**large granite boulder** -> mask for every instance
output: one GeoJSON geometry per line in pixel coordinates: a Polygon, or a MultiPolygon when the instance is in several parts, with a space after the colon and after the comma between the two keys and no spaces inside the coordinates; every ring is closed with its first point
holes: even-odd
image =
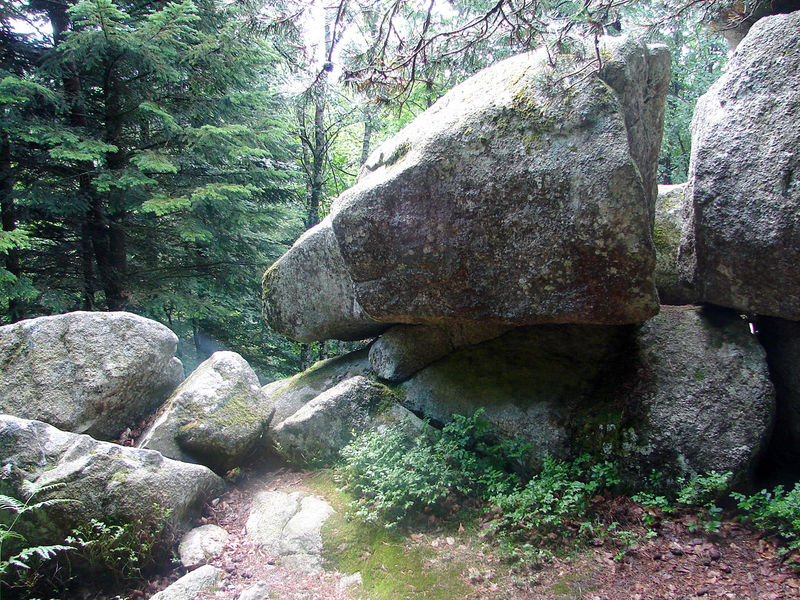
{"type": "Polygon", "coordinates": [[[774,394],[763,351],[745,322],[733,314],[703,313],[699,308],[663,306],[660,314],[640,327],[580,326],[541,326],[516,329],[497,339],[463,349],[427,367],[403,384],[406,406],[441,421],[448,421],[453,413],[468,414],[484,407],[484,416],[504,438],[521,438],[532,444],[528,464],[535,470],[546,453],[561,458],[585,451],[622,460],[633,479],[646,474],[653,468],[672,476],[714,470],[746,476],[763,449],[771,427],[774,409],[774,394]]]}
{"type": "Polygon", "coordinates": [[[364,375],[370,373],[370,365],[368,355],[368,350],[358,350],[345,355],[318,362],[302,372],[288,378],[276,381],[264,386],[264,391],[275,408],[275,413],[270,426],[274,427],[295,413],[304,405],[319,395],[342,381],[358,375],[364,375]]]}
{"type": "Polygon", "coordinates": [[[111,524],[149,522],[155,517],[154,505],[170,511],[169,518],[177,523],[188,521],[196,517],[203,502],[222,491],[223,481],[206,467],[167,459],[157,452],[132,448],[95,440],[89,436],[65,432],[42,422],[21,419],[0,414],[0,493],[25,499],[27,486],[38,488],[53,486],[49,491],[36,497],[37,501],[56,497],[72,500],[48,508],[45,514],[35,514],[36,521],[24,524],[23,531],[30,546],[59,541],[74,528],[95,519],[111,524]]]}
{"type": "Polygon", "coordinates": [[[621,450],[627,452],[645,474],[650,468],[661,470],[663,464],[672,465],[672,472],[732,472],[741,479],[749,476],[767,445],[775,414],[775,392],[767,366],[765,353],[745,321],[736,312],[686,307],[663,307],[658,316],[642,325],[637,336],[637,370],[623,397],[631,426],[628,433],[623,432],[621,450]]]}
{"type": "MultiPolygon", "coordinates": [[[[523,54],[498,63],[456,87],[370,156],[357,183],[334,202],[330,221],[345,269],[324,270],[309,260],[288,260],[293,253],[308,252],[306,238],[276,267],[282,280],[304,282],[293,294],[283,294],[271,273],[264,279],[267,305],[282,296],[282,307],[267,309],[267,317],[292,312],[305,296],[314,295],[313,308],[343,306],[337,315],[352,316],[354,307],[379,322],[437,325],[470,322],[516,325],[536,323],[633,323],[650,317],[659,310],[653,280],[654,254],[651,230],[655,198],[654,174],[662,124],[664,98],[670,72],[668,51],[664,47],[643,45],[629,40],[611,39],[603,41],[604,70],[599,74],[587,73],[581,60],[550,69],[543,52],[523,54]],[[338,273],[339,285],[328,285],[332,273],[338,273]]],[[[281,316],[270,321],[286,332],[281,316]]],[[[315,335],[337,337],[330,330],[315,335]]],[[[328,316],[325,321],[335,323],[339,317],[328,316]]]]}
{"type": "Polygon", "coordinates": [[[384,426],[402,425],[414,433],[421,430],[422,422],[413,414],[398,404],[396,395],[387,387],[361,376],[356,376],[341,382],[311,400],[290,417],[284,420],[271,430],[271,439],[279,454],[290,462],[300,465],[322,465],[331,463],[338,458],[340,450],[350,442],[354,436],[362,432],[384,426]]]}
{"type": "Polygon", "coordinates": [[[692,152],[686,201],[686,223],[681,244],[680,265],[682,278],[695,287],[701,300],[743,311],[800,321],[800,227],[800,121],[797,117],[798,90],[800,86],[800,11],[791,14],[766,17],[755,23],[728,63],[725,73],[697,103],[692,125],[692,152]]]}
{"type": "Polygon", "coordinates": [[[603,51],[609,55],[604,74],[570,78],[564,74],[580,65],[566,65],[558,72],[549,71],[542,52],[516,56],[498,63],[457,86],[368,158],[358,183],[338,197],[331,210],[332,225],[361,306],[372,317],[384,322],[441,324],[449,322],[478,321],[518,325],[536,323],[628,323],[645,320],[659,310],[653,280],[654,253],[651,232],[655,189],[642,177],[654,169],[648,162],[660,142],[664,95],[670,71],[667,48],[615,41],[603,51]],[[650,98],[647,104],[625,105],[637,95],[650,98]],[[642,141],[636,136],[643,131],[660,133],[642,141]],[[635,130],[625,126],[628,120],[639,123],[635,130]]]}
{"type": "Polygon", "coordinates": [[[88,434],[99,439],[114,439],[128,427],[133,427],[156,410],[183,378],[183,368],[174,355],[177,345],[177,336],[160,323],[129,313],[75,312],[61,315],[26,320],[0,328],[0,411],[24,418],[42,420],[64,430],[88,434]]]}
{"type": "Polygon", "coordinates": [[[257,376],[245,359],[235,352],[216,352],[199,366],[168,399],[157,418],[141,439],[140,447],[156,450],[169,458],[202,463],[218,471],[223,471],[239,465],[253,448],[268,425],[274,411],[273,404],[262,390],[257,376]]]}
{"type": "Polygon", "coordinates": [[[292,248],[265,272],[263,279],[263,308],[265,317],[274,329],[296,340],[304,342],[326,339],[357,340],[373,337],[385,329],[386,325],[375,321],[365,314],[356,300],[353,283],[345,266],[331,227],[330,219],[326,219],[306,232],[295,242],[292,248]]]}

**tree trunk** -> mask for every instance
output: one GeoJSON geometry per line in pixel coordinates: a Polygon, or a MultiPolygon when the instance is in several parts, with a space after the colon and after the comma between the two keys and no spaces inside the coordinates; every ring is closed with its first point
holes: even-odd
{"type": "MultiPolygon", "coordinates": [[[[95,169],[91,162],[78,162],[77,166],[78,194],[88,207],[82,232],[81,262],[84,279],[83,304],[88,308],[94,304],[92,281],[93,277],[91,260],[93,256],[102,289],[106,297],[106,307],[110,310],[124,309],[128,301],[124,288],[126,269],[124,231],[119,223],[110,221],[107,213],[105,200],[92,185],[90,173],[95,169]]],[[[81,83],[77,75],[77,65],[67,62],[63,83],[69,107],[69,122],[73,127],[88,130],[88,122],[82,95],[81,83]]],[[[53,29],[53,40],[56,47],[60,45],[70,25],[66,3],[47,3],[47,13],[53,29]]],[[[118,120],[110,124],[106,118],[106,138],[113,137],[116,131],[118,137],[121,131],[121,125],[118,120]]],[[[107,109],[107,114],[119,115],[120,110],[109,111],[109,92],[114,92],[110,85],[104,90],[107,109]]],[[[113,93],[111,99],[111,108],[115,107],[113,93]]]]}
{"type": "Polygon", "coordinates": [[[95,304],[94,291],[95,293],[92,242],[90,232],[89,224],[85,221],[81,226],[81,244],[80,255],[83,280],[82,309],[87,311],[94,310],[95,304]]]}
{"type": "MultiPolygon", "coordinates": [[[[16,209],[13,198],[14,174],[12,169],[10,141],[5,134],[0,139],[0,209],[2,224],[2,230],[6,232],[14,231],[16,227],[16,209]]],[[[17,279],[21,273],[19,254],[17,249],[11,248],[5,254],[5,269],[17,279]]],[[[15,298],[10,298],[8,304],[8,315],[10,322],[16,322],[22,318],[22,312],[20,302],[15,298]]]]}
{"type": "Polygon", "coordinates": [[[360,166],[364,165],[369,157],[371,137],[373,132],[373,116],[370,108],[366,108],[364,115],[364,132],[362,140],[362,144],[360,166]]]}

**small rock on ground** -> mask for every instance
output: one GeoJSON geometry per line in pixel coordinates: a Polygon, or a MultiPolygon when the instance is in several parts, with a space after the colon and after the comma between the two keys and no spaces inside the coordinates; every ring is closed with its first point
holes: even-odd
{"type": "Polygon", "coordinates": [[[209,524],[191,530],[183,537],[178,550],[181,562],[187,568],[205,564],[210,559],[222,552],[225,544],[229,538],[229,533],[217,525],[209,524]]]}
{"type": "Polygon", "coordinates": [[[274,491],[258,493],[254,498],[246,526],[249,537],[259,546],[282,557],[284,566],[306,572],[317,572],[321,570],[322,540],[320,530],[321,526],[334,511],[328,503],[316,497],[300,492],[288,493],[274,491]]]}
{"type": "Polygon", "coordinates": [[[205,592],[213,590],[217,585],[220,579],[221,574],[218,569],[210,565],[206,565],[188,573],[160,592],[152,596],[150,600],[192,600],[205,592]]]}

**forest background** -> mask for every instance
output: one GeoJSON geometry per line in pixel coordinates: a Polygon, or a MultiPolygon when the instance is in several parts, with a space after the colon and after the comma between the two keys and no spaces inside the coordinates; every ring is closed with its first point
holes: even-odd
{"type": "Polygon", "coordinates": [[[659,184],[681,183],[686,180],[690,148],[690,123],[695,101],[719,75],[727,57],[727,46],[715,28],[743,17],[745,6],[711,1],[634,2],[627,0],[455,0],[182,0],[170,2],[131,0],[0,0],[0,323],[75,310],[127,310],[163,322],[180,337],[179,353],[188,372],[215,350],[231,349],[245,356],[264,382],[284,377],[353,346],[336,342],[297,344],[271,331],[261,318],[260,277],[300,234],[325,216],[334,197],[353,183],[369,152],[457,83],[500,59],[545,44],[551,53],[573,52],[581,40],[625,32],[668,44],[673,56],[673,75],[668,94],[664,138],[659,164],[659,184]]]}

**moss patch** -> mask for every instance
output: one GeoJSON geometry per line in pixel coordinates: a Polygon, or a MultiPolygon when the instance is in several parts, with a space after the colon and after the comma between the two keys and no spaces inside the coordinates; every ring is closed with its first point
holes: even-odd
{"type": "Polygon", "coordinates": [[[322,527],[323,555],[330,566],[344,573],[361,572],[364,591],[374,600],[416,599],[437,600],[449,600],[466,597],[471,588],[462,577],[470,564],[464,559],[445,557],[431,545],[424,546],[402,533],[352,519],[348,516],[348,505],[352,499],[337,488],[331,471],[318,471],[308,483],[313,492],[326,498],[334,507],[337,512],[322,527]]]}

